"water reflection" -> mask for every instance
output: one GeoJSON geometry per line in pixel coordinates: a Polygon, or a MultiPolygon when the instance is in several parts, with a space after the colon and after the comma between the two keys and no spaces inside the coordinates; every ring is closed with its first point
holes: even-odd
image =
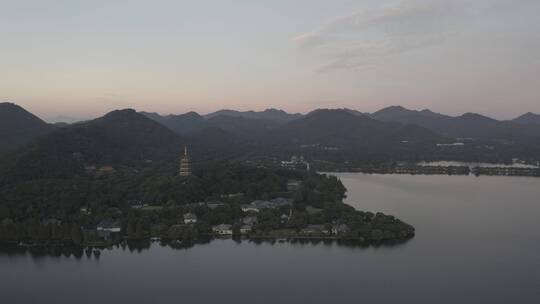
{"type": "MultiPolygon", "coordinates": [[[[7,244],[0,245],[0,257],[3,256],[13,257],[30,255],[35,261],[46,257],[61,258],[72,258],[79,260],[85,258],[99,260],[103,251],[117,251],[115,250],[127,251],[131,253],[141,253],[151,249],[153,244],[166,248],[177,250],[187,250],[199,246],[208,244],[215,239],[209,238],[205,238],[192,242],[170,241],[132,240],[127,240],[111,246],[105,247],[100,247],[60,246],[21,246],[13,244],[7,244]]],[[[299,239],[291,238],[285,239],[263,238],[250,239],[239,237],[228,238],[228,240],[237,244],[249,243],[257,245],[267,244],[273,246],[277,244],[282,245],[286,244],[297,245],[323,246],[328,247],[336,245],[341,247],[356,248],[375,248],[384,247],[389,248],[405,244],[411,240],[362,243],[357,241],[326,239],[299,239]]],[[[227,238],[219,238],[223,241],[227,238]]]]}

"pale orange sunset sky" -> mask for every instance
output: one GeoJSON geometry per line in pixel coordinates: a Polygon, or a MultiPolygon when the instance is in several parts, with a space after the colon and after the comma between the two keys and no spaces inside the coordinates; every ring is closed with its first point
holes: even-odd
{"type": "Polygon", "coordinates": [[[363,111],[374,111],[386,106],[398,104],[415,109],[429,108],[435,111],[456,115],[473,111],[505,120],[529,111],[540,112],[539,84],[540,74],[540,0],[375,0],[357,1],[333,0],[145,1],[0,1],[0,101],[12,101],[45,118],[62,115],[83,118],[95,117],[114,109],[127,108],[164,113],[179,113],[193,110],[204,113],[223,108],[260,110],[274,106],[292,112],[304,112],[323,107],[348,107],[363,111]]]}

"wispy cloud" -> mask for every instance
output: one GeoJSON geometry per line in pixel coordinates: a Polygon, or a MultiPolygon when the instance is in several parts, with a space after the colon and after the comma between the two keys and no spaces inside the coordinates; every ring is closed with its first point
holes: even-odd
{"type": "Polygon", "coordinates": [[[425,48],[444,43],[450,36],[457,35],[466,30],[466,23],[472,21],[481,12],[495,5],[510,4],[507,0],[402,0],[394,4],[385,6],[375,9],[361,11],[334,18],[321,27],[293,38],[294,42],[304,51],[313,51],[325,57],[329,61],[317,70],[323,72],[345,69],[361,69],[379,64],[384,57],[404,53],[412,50],[425,48]]]}
{"type": "Polygon", "coordinates": [[[321,73],[325,73],[343,69],[352,70],[364,70],[376,67],[377,63],[373,62],[356,60],[351,60],[348,58],[341,58],[343,59],[338,59],[331,62],[323,65],[316,69],[316,72],[321,73]]]}

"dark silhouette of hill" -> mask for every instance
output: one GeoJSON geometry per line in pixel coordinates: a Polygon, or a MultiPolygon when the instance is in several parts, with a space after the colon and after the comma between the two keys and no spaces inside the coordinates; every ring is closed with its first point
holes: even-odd
{"type": "Polygon", "coordinates": [[[352,114],[360,116],[368,116],[372,115],[370,113],[362,112],[352,109],[346,108],[341,109],[344,110],[352,114]]]}
{"type": "Polygon", "coordinates": [[[371,117],[378,120],[390,122],[397,122],[405,124],[412,124],[424,127],[436,132],[441,132],[452,118],[452,117],[436,113],[433,112],[427,109],[420,111],[410,110],[400,106],[391,106],[378,111],[372,114],[371,117]]]}
{"type": "Polygon", "coordinates": [[[236,117],[225,115],[220,115],[209,118],[207,121],[209,125],[215,127],[222,129],[242,138],[251,140],[260,138],[266,135],[270,131],[278,127],[278,123],[269,120],[259,119],[253,119],[241,117],[236,117]]]}
{"type": "Polygon", "coordinates": [[[478,114],[474,113],[467,113],[457,117],[453,117],[436,113],[426,109],[421,111],[410,110],[399,106],[393,106],[381,110],[373,114],[372,117],[381,121],[394,122],[413,124],[424,127],[432,131],[448,137],[459,138],[466,138],[486,140],[500,140],[522,142],[529,142],[540,138],[540,128],[535,126],[520,124],[513,121],[501,121],[478,114]]]}
{"type": "Polygon", "coordinates": [[[540,125],[540,115],[533,113],[529,112],[527,113],[522,115],[512,120],[512,122],[522,124],[531,124],[540,125]]]}
{"type": "Polygon", "coordinates": [[[162,116],[156,113],[152,113],[140,112],[145,116],[166,126],[170,129],[174,131],[179,134],[188,134],[202,130],[202,129],[210,127],[205,119],[196,112],[190,112],[183,114],[162,116]]]}
{"type": "Polygon", "coordinates": [[[297,113],[295,114],[290,114],[282,110],[275,109],[271,108],[260,112],[254,111],[238,111],[225,109],[221,110],[205,115],[206,118],[212,118],[218,116],[225,116],[240,117],[250,119],[260,119],[274,122],[279,123],[286,123],[291,121],[302,117],[302,115],[297,113]]]}
{"type": "Polygon", "coordinates": [[[151,161],[170,160],[179,155],[186,140],[160,124],[149,119],[133,110],[129,109],[114,111],[100,118],[90,121],[60,128],[22,148],[18,152],[14,153],[3,159],[2,165],[3,175],[11,180],[25,180],[41,178],[66,178],[85,174],[84,166],[95,166],[110,165],[115,166],[134,161],[151,161]]]}
{"type": "MultiPolygon", "coordinates": [[[[332,110],[350,114],[342,122],[338,119],[334,121],[327,117],[328,121],[313,125],[313,128],[327,124],[316,132],[321,135],[332,131],[335,125],[339,130],[348,129],[352,116],[361,118],[366,124],[370,124],[369,133],[379,135],[371,138],[367,137],[362,133],[367,126],[362,127],[356,126],[348,137],[358,139],[380,141],[395,141],[398,136],[407,140],[416,141],[422,138],[434,138],[434,132],[441,137],[452,139],[463,138],[479,140],[503,141],[525,143],[535,143],[540,137],[540,123],[535,125],[536,115],[529,113],[514,121],[501,121],[473,113],[467,113],[457,117],[436,113],[428,109],[419,111],[407,109],[400,106],[391,106],[371,114],[345,108],[332,110]],[[418,127],[414,131],[412,126],[402,129],[400,133],[396,133],[400,125],[412,125],[418,127]],[[373,120],[386,123],[377,125],[373,120]],[[406,132],[413,132],[418,136],[412,136],[406,132]],[[389,123],[399,123],[392,127],[389,123]],[[432,132],[427,134],[426,129],[432,132]],[[386,135],[385,139],[379,138],[386,135]],[[374,131],[378,128],[382,130],[374,131]]],[[[206,128],[219,128],[245,140],[264,139],[266,132],[274,140],[277,135],[290,124],[302,121],[302,128],[310,128],[307,124],[318,111],[314,111],[306,115],[290,114],[280,110],[270,109],[262,112],[246,111],[222,110],[203,116],[194,112],[178,115],[161,116],[154,113],[142,113],[180,134],[189,134],[200,131],[206,128]]],[[[297,132],[305,141],[310,132],[301,134],[297,132]]],[[[354,123],[359,125],[359,120],[354,123]]]]}
{"type": "Polygon", "coordinates": [[[503,122],[475,113],[466,113],[462,115],[448,120],[447,122],[440,131],[442,133],[448,134],[449,136],[469,138],[500,139],[512,139],[513,135],[512,128],[510,124],[503,122]]]}
{"type": "Polygon", "coordinates": [[[55,129],[53,127],[31,113],[19,106],[12,103],[0,103],[0,154],[12,151],[38,137],[48,133],[55,129]]]}
{"type": "MultiPolygon", "coordinates": [[[[233,136],[239,139],[252,140],[264,135],[269,131],[277,127],[280,124],[274,121],[260,118],[248,118],[241,116],[235,116],[227,115],[228,111],[223,111],[222,114],[208,117],[204,117],[195,112],[190,112],[183,114],[162,116],[155,113],[140,113],[158,122],[179,134],[186,135],[191,135],[200,134],[206,129],[219,129],[225,131],[228,136],[233,136]]],[[[210,132],[210,134],[215,134],[215,132],[210,132]]]]}
{"type": "Polygon", "coordinates": [[[431,141],[441,138],[438,135],[424,128],[417,126],[376,120],[364,115],[356,115],[344,109],[337,110],[321,109],[312,112],[300,119],[294,121],[275,130],[272,134],[271,138],[277,142],[301,144],[315,144],[334,145],[342,147],[351,146],[360,146],[364,145],[397,143],[403,141],[431,141]]]}

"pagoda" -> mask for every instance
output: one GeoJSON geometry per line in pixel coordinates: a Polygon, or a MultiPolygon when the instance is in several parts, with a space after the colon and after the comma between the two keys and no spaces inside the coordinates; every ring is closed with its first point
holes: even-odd
{"type": "Polygon", "coordinates": [[[179,176],[186,177],[191,175],[191,165],[190,160],[188,155],[187,146],[185,146],[184,151],[184,153],[181,158],[180,161],[179,176]]]}

